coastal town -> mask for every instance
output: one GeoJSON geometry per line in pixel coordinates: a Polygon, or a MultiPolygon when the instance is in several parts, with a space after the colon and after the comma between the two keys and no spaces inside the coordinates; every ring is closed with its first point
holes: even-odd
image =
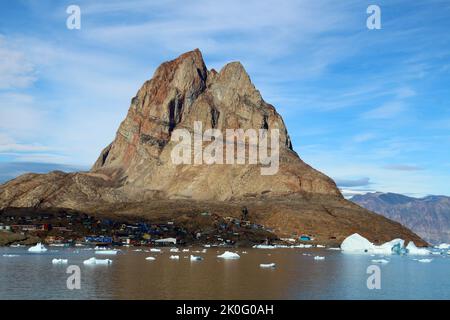
{"type": "Polygon", "coordinates": [[[276,241],[277,237],[269,230],[246,219],[245,209],[241,217],[224,217],[208,212],[193,213],[189,218],[189,223],[180,222],[175,219],[163,221],[151,221],[144,219],[109,218],[103,215],[99,216],[90,215],[69,210],[43,210],[17,209],[1,210],[0,215],[0,245],[9,245],[18,243],[29,244],[40,242],[52,245],[63,246],[85,245],[108,246],[148,246],[201,244],[230,245],[248,245],[276,241]],[[9,238],[8,235],[17,235],[9,238]]]}

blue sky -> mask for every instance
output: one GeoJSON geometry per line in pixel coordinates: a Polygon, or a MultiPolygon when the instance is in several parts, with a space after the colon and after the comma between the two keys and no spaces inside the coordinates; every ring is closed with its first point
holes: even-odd
{"type": "Polygon", "coordinates": [[[274,105],[284,118],[296,150],[303,160],[335,179],[346,194],[378,190],[421,196],[429,194],[450,194],[450,2],[446,0],[410,1],[334,1],[330,0],[300,1],[289,0],[211,1],[192,0],[154,1],[133,0],[123,1],[14,1],[0,0],[0,179],[4,180],[22,172],[61,169],[88,168],[95,160],[101,149],[113,140],[117,127],[125,116],[131,99],[144,81],[150,78],[158,64],[197,47],[201,49],[208,67],[219,69],[228,61],[241,61],[266,101],[274,105]],[[382,30],[366,29],[367,8],[372,3],[381,7],[382,30]],[[68,30],[66,9],[71,3],[81,7],[81,30],[68,30]]]}

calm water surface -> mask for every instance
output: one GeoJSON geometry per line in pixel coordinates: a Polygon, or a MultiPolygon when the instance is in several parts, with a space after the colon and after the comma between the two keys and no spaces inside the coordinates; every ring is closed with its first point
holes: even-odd
{"type": "Polygon", "coordinates": [[[190,252],[171,253],[168,248],[162,248],[162,253],[136,252],[125,247],[117,256],[95,256],[100,259],[108,258],[114,260],[111,265],[84,266],[83,261],[94,256],[94,250],[68,249],[49,247],[47,253],[37,254],[28,253],[26,248],[0,248],[0,299],[450,299],[450,256],[431,256],[432,263],[421,263],[412,259],[419,257],[389,256],[389,264],[381,265],[381,290],[368,290],[366,284],[368,275],[366,271],[368,266],[374,264],[370,260],[381,258],[368,255],[352,255],[324,249],[242,249],[230,250],[240,254],[241,258],[237,260],[223,260],[216,257],[226,249],[209,248],[206,253],[192,253],[200,248],[190,248],[190,252]],[[81,290],[68,290],[66,286],[67,277],[66,270],[68,265],[79,265],[81,269],[81,290]],[[70,260],[67,265],[51,265],[52,258],[62,258],[70,260]],[[204,257],[203,261],[192,262],[187,258],[191,253],[204,257]],[[274,269],[261,269],[259,263],[273,263],[278,266],[274,269]],[[326,260],[318,261],[314,260],[315,255],[325,256],[326,260]],[[170,260],[169,255],[180,255],[180,260],[170,260]],[[153,256],[157,259],[151,262],[144,259],[149,256],[153,256]],[[14,254],[19,256],[6,258],[5,254],[14,254]]]}

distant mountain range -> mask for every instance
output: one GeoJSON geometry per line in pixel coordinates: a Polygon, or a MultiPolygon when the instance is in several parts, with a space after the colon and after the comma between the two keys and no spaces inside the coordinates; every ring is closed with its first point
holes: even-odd
{"type": "Polygon", "coordinates": [[[433,195],[422,198],[416,198],[394,193],[386,193],[377,192],[361,195],[356,195],[349,199],[365,208],[375,212],[400,223],[409,228],[430,243],[434,244],[443,243],[450,243],[450,197],[433,195]]]}

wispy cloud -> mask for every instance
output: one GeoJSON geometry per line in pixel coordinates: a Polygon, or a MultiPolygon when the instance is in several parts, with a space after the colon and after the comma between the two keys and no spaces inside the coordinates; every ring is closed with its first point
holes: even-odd
{"type": "Polygon", "coordinates": [[[390,164],[392,165],[387,165],[383,166],[383,168],[388,170],[403,171],[416,171],[423,170],[425,169],[419,166],[403,164],[390,164]]]}

